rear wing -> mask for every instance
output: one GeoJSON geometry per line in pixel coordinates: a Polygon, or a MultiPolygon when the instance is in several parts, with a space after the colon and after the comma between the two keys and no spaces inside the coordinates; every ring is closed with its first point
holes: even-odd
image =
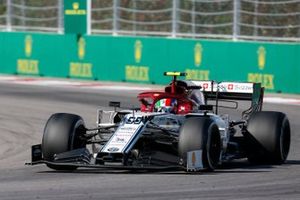
{"type": "Polygon", "coordinates": [[[242,100],[251,101],[251,108],[244,113],[247,113],[251,110],[255,110],[257,111],[262,109],[263,98],[264,92],[264,87],[261,87],[261,83],[239,82],[225,82],[205,81],[184,81],[187,85],[188,86],[195,86],[200,88],[200,89],[204,94],[206,100],[242,100]]]}
{"type": "Polygon", "coordinates": [[[262,98],[264,88],[262,86],[261,88],[261,83],[238,82],[218,82],[220,83],[213,81],[187,81],[192,83],[194,85],[199,86],[202,88],[200,90],[204,93],[207,98],[212,99],[216,98],[221,99],[238,100],[242,100],[257,101],[261,96],[262,98]]]}

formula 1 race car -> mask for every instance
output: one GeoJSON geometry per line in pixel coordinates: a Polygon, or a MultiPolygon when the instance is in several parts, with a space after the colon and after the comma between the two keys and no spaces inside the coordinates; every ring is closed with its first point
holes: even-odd
{"type": "Polygon", "coordinates": [[[178,76],[185,76],[185,73],[175,72],[165,72],[164,75],[173,77],[172,82],[161,91],[142,92],[137,97],[140,102],[140,107],[135,109],[120,109],[120,102],[110,102],[110,106],[115,107],[113,111],[98,110],[97,123],[96,128],[90,129],[86,128],[83,119],[78,115],[63,113],[57,113],[52,115],[47,122],[44,131],[42,143],[32,146],[32,158],[31,165],[44,163],[49,167],[56,170],[74,170],[79,167],[90,168],[111,168],[116,169],[147,170],[180,169],[188,171],[197,171],[202,170],[211,171],[223,163],[236,159],[247,158],[249,162],[256,164],[283,164],[287,158],[290,146],[290,129],[289,120],[283,112],[262,111],[264,89],[260,83],[249,83],[225,82],[178,80],[178,76]],[[239,102],[249,101],[249,108],[241,113],[241,120],[231,120],[228,114],[218,114],[221,102],[231,103],[233,108],[237,108],[239,102]]]}

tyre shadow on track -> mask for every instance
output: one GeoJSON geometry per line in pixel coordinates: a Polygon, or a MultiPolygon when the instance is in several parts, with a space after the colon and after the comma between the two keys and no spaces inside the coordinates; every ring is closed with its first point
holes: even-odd
{"type": "MultiPolygon", "coordinates": [[[[212,172],[205,171],[195,172],[189,172],[174,170],[125,170],[103,169],[88,169],[82,168],[72,171],[47,171],[37,172],[42,174],[44,173],[69,174],[67,173],[78,174],[130,174],[139,175],[139,174],[143,175],[147,174],[156,175],[162,175],[160,174],[169,175],[216,175],[225,174],[258,173],[263,173],[272,172],[272,169],[281,165],[256,165],[250,164],[244,160],[242,161],[237,161],[225,163],[214,171],[212,172]]],[[[283,165],[300,165],[300,160],[289,160],[283,165]]]]}
{"type": "Polygon", "coordinates": [[[300,160],[287,160],[285,164],[290,165],[300,165],[300,160]]]}
{"type": "Polygon", "coordinates": [[[163,174],[168,175],[175,175],[173,174],[180,175],[215,175],[229,173],[262,173],[271,172],[271,170],[272,166],[263,165],[261,166],[253,166],[246,162],[241,162],[235,163],[227,163],[223,165],[219,168],[212,172],[206,171],[193,172],[189,172],[174,170],[124,170],[102,169],[90,169],[80,168],[76,170],[72,171],[49,171],[37,172],[40,173],[63,173],[84,174],[137,174],[135,175],[142,174],[155,174],[159,175],[163,174]]]}
{"type": "Polygon", "coordinates": [[[42,174],[46,173],[47,174],[55,173],[56,174],[66,174],[70,173],[75,174],[121,174],[126,175],[124,174],[133,175],[145,175],[149,174],[154,175],[216,175],[228,173],[235,173],[240,174],[245,173],[264,173],[269,172],[271,171],[261,170],[256,170],[254,171],[250,170],[226,171],[216,170],[212,172],[201,171],[197,172],[174,171],[148,171],[150,170],[144,171],[119,171],[109,170],[89,169],[79,169],[75,171],[51,171],[37,172],[42,174]]]}

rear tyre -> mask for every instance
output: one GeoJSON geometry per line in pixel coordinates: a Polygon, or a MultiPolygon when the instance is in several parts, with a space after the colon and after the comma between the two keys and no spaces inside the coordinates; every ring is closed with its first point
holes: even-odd
{"type": "MultiPolygon", "coordinates": [[[[53,161],[55,154],[57,154],[76,149],[80,148],[84,148],[86,146],[85,142],[80,139],[79,136],[85,133],[85,127],[83,119],[78,115],[63,113],[56,113],[51,116],[47,122],[44,131],[42,142],[42,150],[43,156],[46,161],[53,161]]],[[[74,170],[78,167],[55,166],[56,165],[47,164],[48,167],[57,170],[74,170]]]]}
{"type": "Polygon", "coordinates": [[[249,162],[255,164],[281,164],[285,162],[287,158],[289,152],[290,146],[290,126],[289,121],[285,114],[280,112],[266,111],[262,111],[264,112],[259,112],[252,115],[248,122],[246,135],[248,158],[249,162]]]}
{"type": "Polygon", "coordinates": [[[202,150],[202,163],[205,170],[209,171],[213,171],[217,166],[220,160],[221,150],[221,142],[220,133],[217,125],[212,119],[205,117],[199,118],[190,118],[186,120],[180,131],[179,141],[179,145],[178,147],[179,151],[179,155],[182,159],[185,167],[187,163],[187,152],[197,150],[202,150]]]}

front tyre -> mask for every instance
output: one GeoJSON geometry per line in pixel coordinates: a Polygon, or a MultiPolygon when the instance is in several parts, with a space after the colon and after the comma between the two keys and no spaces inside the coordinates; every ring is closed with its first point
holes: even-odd
{"type": "Polygon", "coordinates": [[[289,151],[290,147],[290,126],[289,121],[285,114],[280,112],[264,111],[253,114],[250,118],[248,122],[246,136],[248,147],[247,149],[249,162],[255,164],[281,164],[285,162],[288,156],[289,151]]]}
{"type": "MultiPolygon", "coordinates": [[[[51,162],[54,161],[55,154],[63,153],[64,152],[69,151],[80,148],[84,148],[86,146],[85,142],[80,139],[80,135],[85,134],[85,127],[83,119],[78,115],[63,113],[56,113],[51,116],[47,122],[44,131],[42,142],[42,151],[44,159],[51,162]]],[[[73,170],[77,168],[75,167],[58,166],[47,164],[48,167],[57,170],[73,170]]]]}
{"type": "Polygon", "coordinates": [[[187,165],[187,153],[191,151],[202,150],[202,160],[203,168],[208,171],[213,171],[217,166],[220,160],[221,150],[221,141],[219,129],[217,124],[211,118],[205,117],[191,118],[187,119],[183,126],[181,128],[179,138],[179,145],[178,147],[179,151],[179,155],[182,159],[184,164],[187,165]]]}

